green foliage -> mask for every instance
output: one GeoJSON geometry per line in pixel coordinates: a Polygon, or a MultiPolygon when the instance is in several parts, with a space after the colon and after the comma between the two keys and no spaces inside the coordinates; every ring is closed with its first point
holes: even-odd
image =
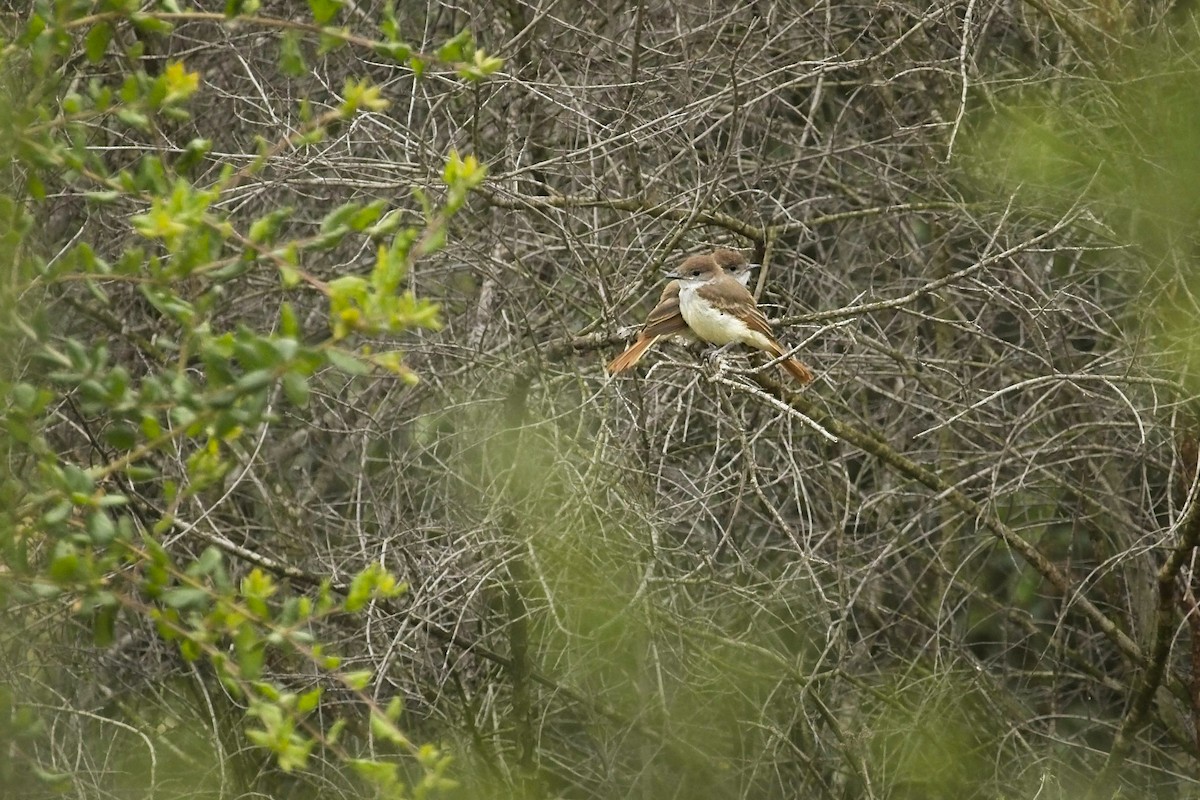
{"type": "Polygon", "coordinates": [[[880,775],[898,798],[958,798],[971,795],[980,782],[979,776],[994,768],[987,757],[999,751],[998,743],[1003,735],[987,712],[986,698],[972,687],[970,675],[921,675],[919,669],[896,686],[873,688],[864,704],[875,712],[869,726],[871,733],[867,748],[867,757],[872,763],[874,774],[880,775]]]}
{"type": "MultiPolygon", "coordinates": [[[[0,68],[28,84],[1,87],[9,95],[0,150],[12,167],[0,189],[0,257],[8,277],[0,289],[6,352],[0,366],[0,449],[14,470],[0,479],[0,601],[7,616],[46,604],[86,624],[99,648],[112,644],[125,620],[147,619],[186,661],[205,663],[231,697],[245,704],[246,736],[286,772],[306,770],[315,752],[353,767],[381,797],[419,795],[449,787],[447,756],[407,738],[398,726],[399,704],[380,709],[364,692],[374,675],[342,671],[342,661],[313,635],[321,621],[400,596],[407,589],[378,563],[367,565],[344,586],[281,584],[267,560],[248,569],[242,552],[219,541],[182,560],[162,544],[165,536],[182,534],[174,514],[185,502],[222,483],[246,459],[246,435],[272,422],[278,395],[297,410],[308,406],[313,375],[330,368],[356,376],[382,371],[415,381],[398,351],[374,352],[358,336],[394,336],[440,325],[437,306],[401,286],[414,261],[440,249],[449,220],[486,175],[478,161],[452,154],[445,170],[446,201],[414,220],[384,201],[348,204],[330,212],[315,231],[298,233],[289,208],[272,209],[251,220],[232,217],[221,202],[279,153],[321,140],[330,126],[355,115],[387,108],[378,86],[350,80],[332,112],[304,115],[304,127],[262,147],[259,158],[242,167],[213,168],[211,139],[194,137],[180,154],[147,153],[127,166],[113,167],[92,145],[88,125],[103,123],[149,133],[189,119],[188,103],[204,90],[203,75],[174,60],[154,75],[135,67],[143,46],[129,31],[166,36],[185,13],[170,1],[155,11],[133,2],[36,3],[19,35],[0,51],[0,68]],[[130,284],[160,319],[155,338],[138,343],[143,370],[137,375],[111,357],[108,342],[84,340],[51,318],[67,301],[82,303],[88,316],[121,329],[109,293],[130,284]],[[76,239],[65,249],[39,238],[36,222],[50,193],[68,189],[93,203],[128,208],[128,242],[114,255],[109,243],[76,239]],[[216,314],[231,283],[254,270],[278,274],[278,325],[222,324],[216,314]],[[373,733],[418,767],[405,773],[383,756],[366,758],[339,740],[353,712],[321,704],[329,685],[354,693],[373,733]],[[369,274],[319,279],[303,266],[310,258],[352,236],[375,241],[378,255],[369,274]],[[93,454],[65,448],[50,433],[64,404],[106,424],[93,454]],[[328,301],[331,339],[306,342],[288,293],[318,293],[328,301]],[[307,665],[323,683],[300,693],[264,678],[272,659],[307,665]],[[69,80],[67,66],[76,58],[127,70],[120,81],[69,80]],[[175,457],[184,467],[168,478],[165,464],[175,457]],[[68,288],[86,286],[89,300],[78,301],[68,288]]],[[[393,13],[383,13],[383,41],[366,42],[340,30],[260,19],[257,1],[229,0],[225,17],[281,33],[280,67],[289,76],[304,73],[304,49],[316,41],[318,53],[349,44],[390,54],[401,62],[419,57],[401,42],[393,13]]],[[[6,685],[0,685],[0,725],[17,737],[38,731],[37,715],[6,685]]],[[[448,65],[473,80],[495,71],[500,63],[474,50],[471,67],[448,65]]],[[[337,0],[309,0],[317,26],[334,23],[343,4],[337,0]]],[[[51,774],[31,765],[48,786],[70,785],[71,775],[51,774]]]]}
{"type": "MultiPolygon", "coordinates": [[[[461,512],[499,521],[499,545],[487,522],[487,547],[503,547],[506,564],[496,580],[497,605],[504,603],[531,654],[530,662],[545,670],[552,686],[569,687],[593,713],[601,707],[606,718],[637,721],[620,735],[621,743],[603,742],[605,722],[579,728],[595,738],[588,746],[615,760],[636,752],[637,776],[623,791],[650,796],[719,797],[753,794],[742,767],[760,761],[770,745],[769,729],[787,729],[806,700],[802,693],[820,656],[823,624],[820,597],[804,575],[771,574],[776,599],[734,589],[704,574],[681,579],[671,572],[669,523],[656,520],[651,497],[639,514],[611,497],[622,478],[591,461],[590,442],[578,432],[586,417],[570,403],[550,401],[524,418],[517,430],[506,414],[454,414],[463,454],[446,458],[473,465],[460,486],[461,512]]],[[[537,736],[540,728],[515,714],[513,738],[537,736]]]]}
{"type": "Polygon", "coordinates": [[[482,80],[499,69],[504,64],[501,60],[487,55],[484,51],[476,48],[471,32],[464,30],[441,46],[436,53],[438,59],[444,62],[456,64],[459,76],[471,80],[482,80]]]}
{"type": "Polygon", "coordinates": [[[1019,198],[1021,204],[1047,214],[1061,215],[1086,210],[1095,235],[1109,245],[1133,250],[1097,266],[1111,280],[1127,280],[1132,314],[1144,314],[1160,335],[1159,348],[1173,377],[1182,373],[1194,384],[1200,377],[1200,323],[1189,300],[1200,287],[1200,276],[1194,268],[1196,253],[1195,221],[1200,210],[1200,28],[1194,16],[1176,27],[1130,40],[1096,80],[1057,81],[1049,88],[1021,89],[1018,99],[998,105],[978,131],[972,146],[972,159],[981,187],[1019,198]],[[1132,264],[1145,265],[1145,269],[1129,269],[1132,264]]]}
{"type": "Polygon", "coordinates": [[[308,0],[309,7],[313,14],[314,22],[319,25],[324,25],[330,22],[337,14],[340,10],[343,4],[340,0],[308,0]]]}

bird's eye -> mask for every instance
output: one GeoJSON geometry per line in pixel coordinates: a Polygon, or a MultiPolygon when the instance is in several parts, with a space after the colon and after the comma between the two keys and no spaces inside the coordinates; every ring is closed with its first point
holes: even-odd
{"type": "Polygon", "coordinates": [[[691,274],[693,277],[697,277],[701,274],[700,270],[693,270],[692,269],[691,274]]]}

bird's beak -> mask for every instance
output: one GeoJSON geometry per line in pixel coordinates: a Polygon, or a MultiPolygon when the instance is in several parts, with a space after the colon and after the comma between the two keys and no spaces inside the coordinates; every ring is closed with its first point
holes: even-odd
{"type": "Polygon", "coordinates": [[[671,279],[678,279],[681,277],[676,271],[672,270],[668,270],[663,273],[663,277],[671,279]]]}

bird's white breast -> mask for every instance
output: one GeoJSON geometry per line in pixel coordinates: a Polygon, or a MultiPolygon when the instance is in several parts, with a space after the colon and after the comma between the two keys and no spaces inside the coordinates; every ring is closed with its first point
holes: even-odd
{"type": "Polygon", "coordinates": [[[694,333],[702,339],[713,344],[724,345],[735,342],[746,342],[753,337],[753,333],[742,320],[715,308],[696,294],[697,286],[684,284],[680,290],[680,313],[694,333]]]}

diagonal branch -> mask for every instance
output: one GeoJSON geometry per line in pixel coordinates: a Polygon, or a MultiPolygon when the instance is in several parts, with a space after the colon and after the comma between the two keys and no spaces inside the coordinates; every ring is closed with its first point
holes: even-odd
{"type": "MultiPolygon", "coordinates": [[[[1069,577],[1038,549],[937,473],[905,456],[873,432],[864,431],[844,422],[804,395],[792,395],[785,397],[788,404],[832,434],[877,458],[898,473],[926,486],[966,515],[975,517],[984,528],[1018,554],[1065,598],[1072,598],[1072,603],[1088,619],[1135,665],[1147,666],[1146,658],[1138,644],[1092,601],[1079,592],[1069,577]]],[[[757,375],[753,378],[765,389],[779,395],[782,389],[770,378],[757,375]]]]}

